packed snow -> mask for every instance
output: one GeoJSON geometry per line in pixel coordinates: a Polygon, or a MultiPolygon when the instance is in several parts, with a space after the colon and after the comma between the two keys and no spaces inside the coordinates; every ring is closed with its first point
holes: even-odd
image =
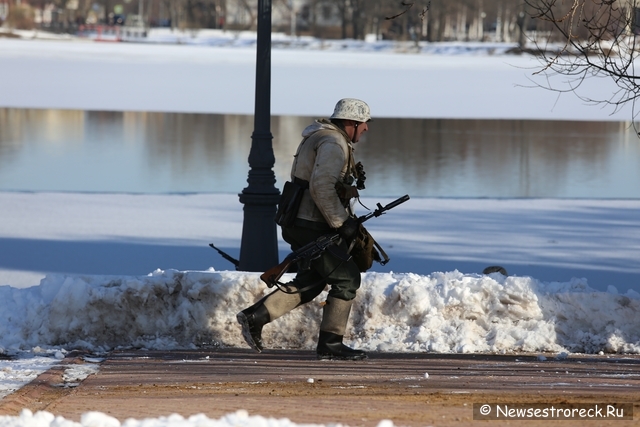
{"type": "MultiPolygon", "coordinates": [[[[26,383],[34,379],[40,374],[50,368],[52,364],[56,363],[64,359],[68,352],[63,349],[48,348],[48,349],[35,346],[27,352],[23,352],[17,353],[22,357],[7,359],[0,359],[0,398],[5,396],[19,389],[26,383]]],[[[63,387],[75,387],[83,380],[89,376],[98,372],[98,364],[104,360],[104,358],[84,356],[85,364],[69,365],[65,365],[63,370],[62,381],[58,386],[63,387]]]]}
{"type": "MultiPolygon", "coordinates": [[[[392,257],[387,271],[365,272],[345,340],[367,351],[491,352],[548,352],[564,355],[573,352],[640,353],[640,300],[637,261],[640,201],[432,200],[412,200],[369,227],[392,257]],[[481,266],[504,264],[510,276],[481,274],[481,266]]],[[[244,346],[234,314],[268,292],[256,273],[230,271],[205,244],[214,241],[228,251],[237,253],[242,218],[237,196],[219,195],[130,195],[1,193],[3,212],[0,237],[16,247],[56,249],[26,260],[3,253],[0,287],[0,354],[18,357],[1,361],[0,392],[10,393],[76,347],[100,353],[120,346],[169,349],[199,346],[244,346]],[[183,253],[193,254],[201,247],[209,262],[191,266],[183,253]],[[158,256],[147,269],[147,249],[158,256]],[[120,264],[118,251],[130,264],[120,264]],[[115,258],[97,260],[105,253],[115,258]]],[[[502,55],[507,49],[480,52],[449,45],[438,52],[394,53],[386,49],[317,49],[312,46],[287,46],[273,51],[272,114],[326,116],[338,98],[351,95],[368,101],[377,117],[486,118],[589,120],[630,120],[629,111],[612,112],[584,105],[577,97],[534,88],[538,63],[527,56],[502,55]]],[[[0,107],[157,111],[252,114],[255,50],[236,46],[212,47],[210,43],[176,46],[0,39],[0,107]]],[[[314,301],[265,327],[265,343],[272,348],[313,348],[320,315],[320,306],[314,301]]],[[[143,422],[148,426],[197,425],[295,425],[289,421],[250,417],[243,411],[213,421],[201,416],[185,419],[176,415],[143,422]]],[[[0,424],[11,426],[77,425],[49,413],[24,411],[19,417],[0,417],[0,424]]],[[[79,425],[119,427],[121,422],[103,414],[87,413],[79,425]]],[[[601,81],[586,84],[584,90],[605,93],[611,87],[601,81]]],[[[68,372],[70,385],[95,372],[68,372]]],[[[122,424],[132,427],[144,421],[128,420],[122,424]]],[[[288,248],[280,241],[281,255],[288,248]]]]}
{"type": "Polygon", "coordinates": [[[20,388],[26,383],[34,379],[40,374],[48,369],[54,363],[56,363],[64,357],[60,351],[51,349],[47,351],[39,348],[34,348],[27,352],[21,352],[21,357],[17,359],[6,359],[0,358],[0,398],[20,388]],[[59,354],[58,358],[55,354],[59,354]]]}
{"type": "MultiPolygon", "coordinates": [[[[0,425],[14,427],[183,427],[187,426],[210,427],[323,427],[323,425],[313,424],[298,424],[286,419],[267,418],[260,416],[250,416],[244,409],[226,415],[218,419],[211,419],[203,414],[186,417],[176,414],[155,419],[148,419],[138,420],[130,418],[122,422],[115,418],[100,412],[89,412],[82,415],[79,423],[72,421],[45,411],[34,413],[25,408],[19,416],[0,416],[0,425]]],[[[383,420],[378,423],[377,427],[393,427],[394,423],[389,420],[383,420]]],[[[342,427],[342,424],[329,424],[333,427],[342,427]]]]}

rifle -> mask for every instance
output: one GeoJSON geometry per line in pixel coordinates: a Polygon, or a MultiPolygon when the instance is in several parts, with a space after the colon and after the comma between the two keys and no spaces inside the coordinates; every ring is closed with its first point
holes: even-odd
{"type": "MultiPolygon", "coordinates": [[[[340,238],[338,232],[324,235],[287,255],[283,261],[262,274],[260,277],[266,284],[269,288],[280,285],[279,280],[282,276],[293,264],[303,260],[312,260],[320,257],[325,250],[329,250],[335,256],[344,261],[348,261],[352,256],[333,246],[340,238]]],[[[409,195],[405,195],[384,206],[378,203],[375,211],[357,218],[357,222],[361,224],[374,217],[379,217],[387,211],[409,200],[409,195]]]]}
{"type": "Polygon", "coordinates": [[[213,243],[210,243],[209,246],[214,249],[225,259],[233,263],[237,270],[239,266],[239,261],[220,249],[216,247],[213,243]]]}

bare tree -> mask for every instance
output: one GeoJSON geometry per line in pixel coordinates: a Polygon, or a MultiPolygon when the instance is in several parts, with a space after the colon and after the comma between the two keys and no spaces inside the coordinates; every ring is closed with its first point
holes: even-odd
{"type": "Polygon", "coordinates": [[[367,28],[367,24],[371,21],[367,18],[371,15],[368,12],[375,9],[377,1],[353,0],[326,0],[321,3],[333,5],[338,12],[341,23],[341,37],[344,39],[349,38],[360,39],[364,38],[367,28]]]}
{"type": "Polygon", "coordinates": [[[365,13],[367,5],[365,0],[351,0],[351,14],[352,36],[355,39],[364,39],[365,34],[366,32],[365,27],[366,17],[366,13],[365,13]]]}
{"type": "Polygon", "coordinates": [[[560,92],[572,92],[588,103],[613,106],[613,112],[618,111],[624,104],[631,103],[635,117],[635,102],[640,95],[640,75],[636,75],[634,62],[637,57],[638,47],[636,39],[638,33],[638,5],[636,0],[617,1],[613,0],[525,0],[528,7],[528,12],[532,19],[548,26],[551,30],[550,35],[538,36],[535,41],[537,53],[543,67],[537,73],[548,75],[564,75],[570,83],[570,88],[559,88],[549,83],[543,87],[560,92]],[[610,78],[615,84],[616,89],[611,94],[601,98],[594,98],[580,93],[579,89],[587,78],[610,78]]]}
{"type": "Polygon", "coordinates": [[[427,29],[429,25],[429,21],[427,18],[427,14],[431,6],[431,0],[415,1],[409,1],[404,0],[393,2],[393,6],[387,7],[385,10],[387,14],[384,19],[393,23],[389,31],[396,34],[402,39],[406,40],[410,38],[414,40],[416,44],[422,39],[427,36],[427,29]]]}
{"type": "Polygon", "coordinates": [[[523,2],[510,0],[423,0],[419,1],[397,0],[386,2],[386,19],[392,21],[392,33],[406,39],[405,31],[409,30],[420,39],[431,42],[455,40],[475,40],[482,41],[492,39],[508,42],[516,41],[523,42],[521,29],[527,28],[527,17],[523,12],[523,2]]]}
{"type": "Polygon", "coordinates": [[[342,39],[347,39],[348,15],[348,9],[349,7],[348,0],[335,0],[335,3],[338,9],[341,16],[341,25],[342,39]]]}

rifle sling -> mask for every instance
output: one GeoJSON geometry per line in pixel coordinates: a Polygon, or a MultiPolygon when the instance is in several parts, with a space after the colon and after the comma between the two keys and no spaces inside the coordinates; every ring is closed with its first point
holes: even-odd
{"type": "Polygon", "coordinates": [[[374,245],[378,251],[382,259],[378,262],[382,265],[384,265],[390,261],[390,259],[386,253],[378,243],[375,239],[373,239],[374,245]]]}

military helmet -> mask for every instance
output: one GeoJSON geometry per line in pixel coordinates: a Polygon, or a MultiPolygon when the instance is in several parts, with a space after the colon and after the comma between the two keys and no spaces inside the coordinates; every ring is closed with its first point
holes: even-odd
{"type": "Polygon", "coordinates": [[[371,120],[370,109],[368,105],[365,102],[358,99],[350,98],[345,98],[338,101],[336,105],[333,113],[330,119],[340,119],[351,120],[359,122],[367,122],[371,120]]]}

